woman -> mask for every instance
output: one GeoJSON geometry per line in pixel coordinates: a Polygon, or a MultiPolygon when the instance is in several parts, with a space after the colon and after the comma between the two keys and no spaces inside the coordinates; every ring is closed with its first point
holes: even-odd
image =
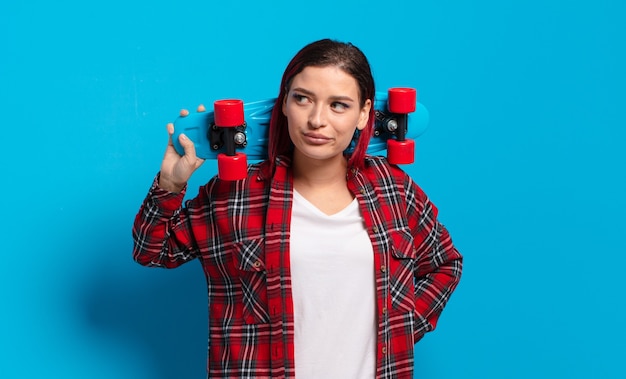
{"type": "Polygon", "coordinates": [[[303,47],[287,66],[271,118],[267,161],[249,166],[247,178],[237,181],[224,181],[214,178],[201,188],[197,197],[182,205],[188,179],[203,162],[195,156],[193,142],[181,134],[180,142],[185,152],[181,158],[172,146],[173,125],[168,125],[169,143],[159,172],[134,222],[134,259],[143,265],[173,268],[198,257],[207,278],[209,302],[209,332],[208,377],[412,378],[414,344],[427,332],[433,330],[439,315],[460,278],[462,257],[453,245],[447,230],[437,220],[437,209],[407,174],[384,159],[365,155],[374,125],[374,83],[366,56],[353,45],[324,39],[303,47]],[[347,156],[344,152],[353,139],[357,139],[354,152],[347,156]]]}

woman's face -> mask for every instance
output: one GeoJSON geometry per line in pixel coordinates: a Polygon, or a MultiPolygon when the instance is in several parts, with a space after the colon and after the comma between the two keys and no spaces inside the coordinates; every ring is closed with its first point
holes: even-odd
{"type": "Polygon", "coordinates": [[[293,78],[292,82],[283,102],[282,110],[287,119],[289,135],[295,147],[294,157],[302,156],[310,159],[322,161],[336,159],[343,159],[343,151],[349,146],[356,129],[362,130],[367,125],[371,103],[369,98],[361,108],[358,86],[355,78],[336,66],[316,67],[310,66],[305,68],[293,78]]]}

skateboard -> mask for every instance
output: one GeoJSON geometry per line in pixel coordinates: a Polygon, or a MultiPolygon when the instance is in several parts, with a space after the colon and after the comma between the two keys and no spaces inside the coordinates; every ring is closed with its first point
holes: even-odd
{"type": "MultiPolygon", "coordinates": [[[[246,177],[247,167],[247,159],[260,160],[267,158],[268,132],[271,114],[276,98],[246,103],[236,99],[219,100],[214,102],[214,111],[207,111],[203,105],[199,106],[195,114],[183,109],[174,123],[173,145],[179,154],[183,155],[184,151],[178,140],[179,135],[183,133],[194,142],[197,157],[204,159],[218,159],[218,177],[223,180],[238,180],[246,177]]],[[[368,146],[367,153],[372,155],[386,151],[389,162],[393,164],[409,164],[414,162],[414,140],[426,130],[429,116],[427,110],[422,104],[417,102],[417,91],[411,88],[392,88],[385,92],[377,92],[373,106],[375,110],[375,130],[368,146]]],[[[354,148],[354,141],[345,152],[350,153],[354,148]]]]}

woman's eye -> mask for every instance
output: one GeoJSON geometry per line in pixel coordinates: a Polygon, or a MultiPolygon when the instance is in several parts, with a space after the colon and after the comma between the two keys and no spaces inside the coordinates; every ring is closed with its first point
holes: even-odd
{"type": "Polygon", "coordinates": [[[293,94],[292,97],[295,101],[297,103],[302,104],[306,102],[307,101],[307,97],[303,95],[299,94],[295,93],[297,94],[293,94]]]}
{"type": "Polygon", "coordinates": [[[349,108],[349,105],[345,103],[339,102],[333,102],[331,105],[332,108],[336,110],[341,111],[345,110],[349,108]]]}

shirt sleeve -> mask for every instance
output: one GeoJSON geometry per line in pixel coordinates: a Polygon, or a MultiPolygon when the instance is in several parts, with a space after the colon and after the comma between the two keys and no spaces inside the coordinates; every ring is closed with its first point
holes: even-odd
{"type": "Polygon", "coordinates": [[[462,271],[462,256],[454,245],[447,229],[437,218],[438,211],[426,195],[410,178],[407,187],[407,212],[409,224],[415,241],[416,258],[414,266],[416,323],[415,343],[426,333],[435,329],[439,316],[459,282],[462,271]]]}
{"type": "Polygon", "coordinates": [[[133,259],[142,265],[169,268],[174,268],[195,258],[196,254],[193,244],[190,231],[184,216],[183,200],[186,192],[186,187],[179,193],[169,192],[158,187],[158,175],[157,175],[135,218],[132,230],[133,240],[133,259]]]}

